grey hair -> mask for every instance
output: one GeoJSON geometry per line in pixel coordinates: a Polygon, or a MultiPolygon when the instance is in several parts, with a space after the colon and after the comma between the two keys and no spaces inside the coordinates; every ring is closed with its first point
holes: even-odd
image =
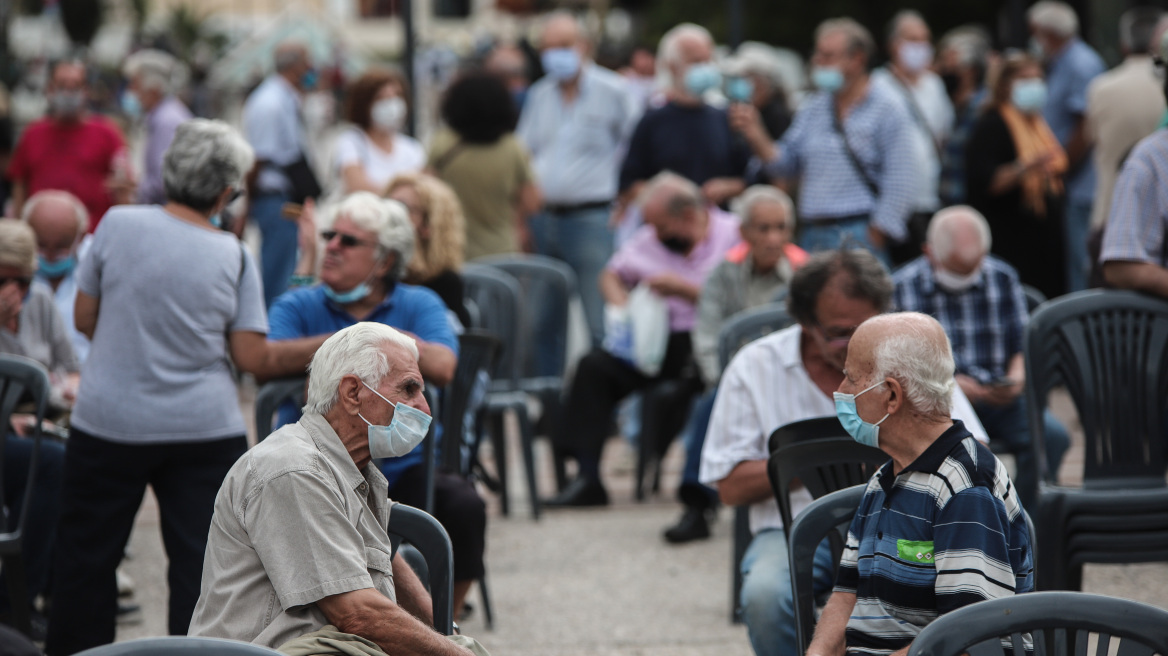
{"type": "Polygon", "coordinates": [[[676,25],[664,34],[659,43],[657,58],[661,65],[668,67],[669,64],[676,63],[680,55],[680,43],[682,39],[688,36],[699,38],[704,40],[712,45],[714,41],[712,36],[706,28],[696,24],[687,22],[676,25]]]}
{"type": "Polygon", "coordinates": [[[965,67],[976,66],[983,69],[990,49],[990,39],[988,34],[982,27],[975,25],[965,25],[953,29],[946,33],[939,42],[939,51],[953,50],[957,55],[958,64],[965,67]]]}
{"type": "Polygon", "coordinates": [[[982,214],[969,205],[957,205],[940,210],[930,220],[926,234],[926,240],[934,256],[939,260],[945,260],[952,254],[954,247],[954,234],[956,226],[966,223],[973,226],[979,238],[980,253],[961,253],[963,258],[971,260],[988,252],[992,245],[992,236],[988,222],[982,214]]]}
{"type": "Polygon", "coordinates": [[[693,207],[701,207],[703,202],[700,188],[690,180],[671,171],[666,170],[655,175],[645,184],[636,201],[636,207],[641,208],[653,198],[664,191],[672,192],[666,203],[666,213],[671,216],[676,216],[680,214],[686,209],[693,207]]]}
{"type": "Polygon", "coordinates": [[[937,320],[927,315],[914,312],[900,312],[874,317],[864,323],[894,324],[895,330],[873,348],[873,383],[890,377],[901,383],[908,404],[920,413],[930,416],[950,416],[955,383],[955,364],[949,339],[937,320]]]}
{"type": "Polygon", "coordinates": [[[144,49],[130,55],[125,61],[122,68],[123,75],[128,79],[137,78],[140,85],[146,88],[160,91],[165,94],[171,92],[175,86],[179,66],[177,60],[172,56],[164,51],[153,49],[144,49]]]}
{"type": "Polygon", "coordinates": [[[395,282],[401,280],[414,253],[416,237],[414,228],[409,216],[408,209],[400,202],[390,199],[383,198],[371,192],[360,191],[349,194],[334,206],[326,219],[326,223],[330,225],[342,216],[350,220],[360,228],[377,235],[379,250],[382,257],[391,253],[395,255],[395,263],[386,276],[387,280],[395,282]]]}
{"type": "Polygon", "coordinates": [[[795,207],[790,197],[783,191],[771,185],[765,184],[756,184],[747,189],[732,202],[732,210],[740,219],[743,225],[748,225],[753,221],[752,217],[754,208],[762,203],[774,203],[779,205],[783,210],[789,229],[793,229],[796,221],[795,207]]]}
{"type": "Polygon", "coordinates": [[[304,43],[297,41],[288,41],[278,45],[274,54],[274,63],[275,69],[278,73],[283,72],[307,60],[308,54],[307,48],[304,43]]]}
{"type": "Polygon", "coordinates": [[[8,266],[18,268],[30,275],[37,270],[37,248],[35,234],[29,225],[19,220],[8,218],[0,218],[0,266],[8,266]]]}
{"type": "Polygon", "coordinates": [[[578,41],[585,42],[590,40],[589,33],[583,21],[576,15],[564,9],[559,9],[549,13],[542,18],[539,23],[539,31],[541,42],[542,43],[543,34],[547,27],[554,22],[563,20],[571,22],[575,27],[578,41]]]}
{"type": "Polygon", "coordinates": [[[1131,54],[1147,54],[1152,51],[1154,35],[1159,22],[1164,14],[1158,7],[1134,7],[1124,12],[1119,19],[1119,41],[1122,49],[1131,54]]]}
{"type": "Polygon", "coordinates": [[[1034,26],[1064,39],[1072,38],[1078,33],[1079,25],[1078,18],[1073,8],[1068,4],[1055,0],[1041,0],[1027,10],[1027,19],[1034,26]]]}
{"type": "Polygon", "coordinates": [[[177,126],[174,138],[163,159],[163,182],[167,199],[203,212],[212,209],[222,193],[229,188],[241,188],[245,177],[254,164],[255,158],[253,149],[234,128],[221,120],[191,119],[177,126]]]}
{"type": "Polygon", "coordinates": [[[867,301],[880,313],[887,311],[890,307],[894,287],[891,277],[884,265],[869,250],[841,248],[834,251],[826,251],[813,254],[804,265],[797,269],[790,283],[787,300],[789,313],[796,322],[804,326],[812,326],[817,323],[816,306],[820,295],[837,275],[845,276],[842,289],[846,297],[855,300],[867,301]]]}
{"type": "Polygon", "coordinates": [[[87,208],[75,195],[63,190],[42,190],[29,197],[22,209],[20,220],[29,224],[41,202],[49,200],[57,200],[69,205],[78,221],[78,234],[87,232],[89,225],[89,216],[87,208]]]}
{"type": "Polygon", "coordinates": [[[734,75],[742,75],[753,74],[758,75],[767,81],[773,87],[782,89],[784,85],[782,61],[773,47],[759,42],[749,41],[741,44],[733,56],[727,59],[724,65],[727,74],[734,75]]]}
{"type": "Polygon", "coordinates": [[[842,17],[823,21],[815,30],[815,41],[817,42],[828,33],[841,32],[847,37],[849,54],[863,53],[866,64],[870,61],[875,52],[875,42],[870,32],[862,25],[850,17],[842,17]]]}
{"type": "Polygon", "coordinates": [[[911,21],[916,21],[928,27],[928,24],[921,13],[912,9],[902,9],[895,14],[889,22],[886,34],[886,42],[889,44],[897,38],[904,23],[911,21]]]}
{"type": "Polygon", "coordinates": [[[406,349],[417,362],[419,354],[415,340],[387,325],[377,322],[359,322],[337,332],[326,340],[315,353],[308,367],[309,379],[305,405],[301,410],[306,413],[327,414],[339,399],[339,386],[343,378],[348,375],[356,376],[365,383],[375,388],[391,373],[391,366],[384,350],[390,345],[406,349]]]}

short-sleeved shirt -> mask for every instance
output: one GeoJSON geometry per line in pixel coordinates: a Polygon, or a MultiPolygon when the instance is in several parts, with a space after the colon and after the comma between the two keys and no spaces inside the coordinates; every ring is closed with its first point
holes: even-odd
{"type": "Polygon", "coordinates": [[[305,153],[307,140],[300,111],[301,99],[298,91],[284,78],[277,74],[271,74],[252,93],[245,102],[242,115],[242,129],[245,137],[254,150],[257,160],[270,163],[259,170],[256,182],[259,191],[269,193],[283,193],[291,190],[291,184],[281,167],[295,163],[305,153]]]}
{"type": "Polygon", "coordinates": [[[471,260],[483,256],[519,252],[520,246],[516,229],[516,205],[521,189],[534,181],[527,150],[514,134],[508,133],[492,144],[474,144],[463,142],[452,131],[441,131],[435,135],[431,144],[428,165],[434,167],[439,177],[453,188],[462,205],[466,219],[466,237],[465,258],[471,260]]]}
{"type": "Polygon", "coordinates": [[[335,166],[338,174],[346,168],[355,164],[360,166],[366,177],[372,184],[380,188],[385,188],[394,177],[402,174],[419,172],[426,166],[426,154],[423,145],[408,135],[395,134],[393,138],[393,149],[389,153],[372,141],[364,131],[356,127],[351,127],[342,132],[336,139],[334,157],[335,166]]]}
{"type": "Polygon", "coordinates": [[[30,288],[28,296],[24,300],[20,314],[18,333],[12,333],[6,328],[0,328],[0,353],[19,355],[33,359],[45,366],[50,372],[77,373],[80,369],[80,363],[72,347],[70,336],[54,304],[51,288],[39,281],[35,281],[30,288]]]}
{"type": "Polygon", "coordinates": [[[913,209],[919,211],[935,210],[939,207],[938,186],[941,170],[940,145],[946,141],[954,123],[954,113],[952,105],[940,77],[931,71],[924,71],[910,87],[885,68],[879,68],[871,74],[871,84],[885,88],[902,105],[904,114],[909,117],[915,158],[923,166],[923,173],[918,180],[918,190],[913,209]]]}
{"type": "Polygon", "coordinates": [[[314,603],[326,597],[371,587],[396,603],[392,566],[392,548],[387,533],[390,505],[386,480],[372,463],[358,470],[337,434],[321,415],[309,413],[297,423],[283,427],[241,457],[229,471],[217,495],[204,561],[200,596],[191,621],[189,635],[234,639],[275,648],[288,640],[319,629],[330,622],[314,603]]]}
{"type": "Polygon", "coordinates": [[[175,96],[167,96],[145,117],[145,139],[143,157],[143,174],[137,191],[139,204],[164,204],[166,200],[162,171],[164,155],[173,141],[176,131],[179,125],[192,118],[190,110],[175,96]]]}
{"type": "Polygon", "coordinates": [[[1100,262],[1117,261],[1145,262],[1168,268],[1168,243],[1165,239],[1168,230],[1168,129],[1160,129],[1138,143],[1124,164],[1116,183],[1109,218],[1104,233],[1100,262]]]}
{"type": "MultiPolygon", "coordinates": [[[[710,273],[725,258],[727,251],[740,242],[739,222],[735,216],[710,209],[707,236],[685,255],[668,250],[659,240],[654,226],[642,225],[609,260],[605,268],[616,274],[630,290],[644,280],[663,273],[673,273],[700,288],[710,273]]],[[[666,299],[671,332],[688,332],[693,329],[696,318],[696,305],[687,300],[672,295],[666,299]]]]}
{"type": "MultiPolygon", "coordinates": [[[[1068,146],[1076,125],[1087,112],[1087,90],[1091,81],[1107,69],[1102,60],[1091,47],[1076,37],[1049,62],[1046,78],[1048,93],[1043,115],[1051,130],[1064,148],[1068,146]]],[[[1067,198],[1072,201],[1090,201],[1094,195],[1096,182],[1094,164],[1089,157],[1066,182],[1067,198]]]]}
{"type": "Polygon", "coordinates": [[[638,181],[646,181],[662,171],[672,171],[699,185],[713,178],[726,177],[743,177],[750,162],[750,150],[743,138],[732,130],[725,110],[706,105],[686,106],[670,102],[661,107],[649,110],[641,118],[633,132],[620,172],[619,189],[625,191],[638,181]]]}
{"type": "Polygon", "coordinates": [[[857,599],[845,631],[848,655],[885,655],[909,645],[925,626],[941,615],[975,602],[1032,591],[1034,555],[1025,518],[1004,465],[969,433],[958,420],[915,460],[895,476],[891,459],[870,480],[851,525],[834,590],[856,594],[857,599]]]}
{"type": "Polygon", "coordinates": [[[89,228],[92,233],[114,201],[106,183],[114,171],[114,160],[125,155],[125,143],[119,130],[110,120],[100,116],[89,115],[77,123],[64,123],[51,118],[41,119],[28,126],[17,144],[7,171],[9,180],[24,182],[28,198],[39,191],[51,189],[68,191],[77,197],[85,206],[89,214],[89,228]]]}
{"type": "Polygon", "coordinates": [[[84,432],[111,441],[136,444],[204,441],[244,435],[245,427],[230,365],[228,340],[230,332],[268,332],[259,273],[249,253],[233,235],[186,222],[155,206],[120,206],[111,210],[94,236],[92,247],[77,269],[78,291],[101,301],[91,351],[83,367],[81,384],[71,422],[84,432]]]}

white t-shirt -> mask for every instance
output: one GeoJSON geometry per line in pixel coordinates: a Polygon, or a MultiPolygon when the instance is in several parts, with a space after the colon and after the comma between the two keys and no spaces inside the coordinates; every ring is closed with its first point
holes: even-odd
{"type": "Polygon", "coordinates": [[[341,171],[353,164],[360,164],[366,176],[375,186],[383,187],[394,177],[401,174],[419,172],[425,167],[427,159],[425,150],[421,143],[409,136],[401,134],[394,135],[392,152],[386,152],[373,142],[364,131],[354,127],[346,130],[337,137],[334,154],[335,173],[340,177],[341,171]]]}
{"type": "Polygon", "coordinates": [[[874,70],[871,76],[872,84],[886,88],[901,104],[903,110],[913,126],[913,145],[917,160],[922,168],[921,183],[913,209],[917,211],[931,211],[939,208],[938,188],[941,165],[935,143],[944,143],[952,130],[954,119],[954,111],[940,77],[930,71],[923,72],[912,87],[907,87],[899,81],[885,68],[874,70]],[[922,117],[926,125],[921,124],[922,117]]]}

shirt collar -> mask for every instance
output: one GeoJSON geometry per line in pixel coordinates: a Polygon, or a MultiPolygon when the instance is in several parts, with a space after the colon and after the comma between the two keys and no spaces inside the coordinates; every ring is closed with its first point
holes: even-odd
{"type": "Polygon", "coordinates": [[[315,446],[342,474],[348,486],[363,497],[367,494],[361,489],[364,484],[376,495],[369,498],[388,499],[388,483],[371,459],[363,470],[359,470],[336,432],[323,416],[317,413],[305,412],[299,423],[307,430],[315,446]]]}
{"type": "MultiPolygon", "coordinates": [[[[952,451],[964,440],[972,435],[965,427],[961,420],[953,419],[953,425],[933,441],[920,456],[901,471],[898,476],[911,472],[936,473],[952,451]]],[[[881,480],[892,480],[890,476],[894,464],[891,460],[880,469],[881,480]]]]}
{"type": "Polygon", "coordinates": [[[796,367],[803,367],[803,363],[801,357],[800,347],[802,338],[802,328],[798,323],[788,328],[784,329],[784,339],[780,342],[778,350],[779,359],[784,367],[788,369],[796,367]]]}

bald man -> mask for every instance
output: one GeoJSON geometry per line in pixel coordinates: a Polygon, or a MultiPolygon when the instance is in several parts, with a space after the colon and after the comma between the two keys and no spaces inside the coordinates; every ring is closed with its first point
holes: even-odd
{"type": "MultiPolygon", "coordinates": [[[[1031,444],[1031,434],[1023,391],[1026,374],[1023,361],[1023,338],[1029,314],[1018,274],[1009,264],[989,254],[992,234],[984,217],[970,206],[955,206],[938,212],[929,224],[925,254],[895,272],[894,306],[899,310],[922,312],[937,318],[953,342],[957,368],[957,382],[973,406],[992,441],[1000,442],[1016,458],[1016,487],[1023,506],[1034,509],[1041,472],[1031,444]]],[[[1069,434],[1047,409],[1045,413],[1045,471],[1055,475],[1069,444],[1069,434]]]]}
{"type": "Polygon", "coordinates": [[[89,351],[89,339],[75,328],[73,317],[77,288],[73,273],[78,263],[88,249],[90,239],[87,237],[88,215],[86,208],[77,197],[66,191],[48,190],[35,193],[23,206],[21,217],[33,230],[36,236],[38,255],[38,267],[36,278],[49,285],[54,295],[54,303],[71,336],[74,349],[79,361],[83,363],[89,351]]]}
{"type": "Polygon", "coordinates": [[[807,656],[904,654],[918,633],[938,616],[974,602],[1027,592],[1033,589],[1033,557],[1025,517],[1003,464],[957,420],[950,419],[955,363],[944,329],[935,319],[920,313],[895,313],[871,318],[859,326],[849,344],[843,379],[835,396],[836,412],[846,430],[860,443],[879,448],[891,458],[870,480],[851,525],[835,587],[816,628],[807,656]]]}

